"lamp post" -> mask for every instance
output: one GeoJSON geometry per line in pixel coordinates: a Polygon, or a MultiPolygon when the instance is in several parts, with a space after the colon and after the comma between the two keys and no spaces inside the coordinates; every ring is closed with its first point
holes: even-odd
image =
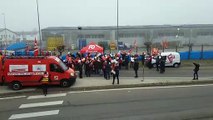
{"type": "MultiPolygon", "coordinates": [[[[177,33],[176,38],[178,41],[179,35],[180,28],[177,28],[177,33]]],[[[178,42],[176,42],[176,47],[175,45],[176,49],[176,53],[178,50],[178,45],[177,44],[178,42]]],[[[180,44],[181,43],[179,43],[179,44],[180,44]]]]}
{"type": "Polygon", "coordinates": [[[37,12],[38,25],[39,29],[39,33],[40,43],[39,41],[40,45],[40,54],[41,56],[41,52],[42,40],[41,33],[40,22],[39,11],[38,0],[36,0],[37,12]]]}
{"type": "Polygon", "coordinates": [[[117,25],[116,29],[117,33],[116,31],[117,35],[116,37],[117,41],[117,52],[119,49],[118,43],[119,35],[119,0],[117,0],[117,25]]]}
{"type": "MultiPolygon", "coordinates": [[[[7,46],[7,34],[6,21],[5,13],[2,13],[2,14],[4,18],[4,35],[5,33],[4,37],[4,41],[6,44],[7,46]]],[[[2,46],[2,42],[1,40],[1,44],[2,46]]]]}

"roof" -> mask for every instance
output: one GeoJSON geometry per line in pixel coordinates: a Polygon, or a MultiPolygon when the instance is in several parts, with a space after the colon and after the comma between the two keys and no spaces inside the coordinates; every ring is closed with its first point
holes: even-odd
{"type": "MultiPolygon", "coordinates": [[[[6,28],[7,29],[6,30],[11,32],[17,35],[17,33],[13,31],[6,28]]],[[[5,29],[5,28],[0,28],[0,32],[4,31],[5,29]]]]}
{"type": "MultiPolygon", "coordinates": [[[[175,25],[171,25],[167,24],[169,25],[146,25],[130,26],[126,25],[128,26],[119,26],[119,29],[153,29],[170,28],[201,28],[203,27],[208,28],[212,28],[213,26],[213,24],[189,24],[175,25]]],[[[79,27],[80,26],[72,27],[66,27],[61,26],[57,27],[48,27],[41,30],[43,31],[54,30],[110,30],[118,28],[115,26],[81,26],[80,28],[82,29],[79,29],[79,27]]]]}

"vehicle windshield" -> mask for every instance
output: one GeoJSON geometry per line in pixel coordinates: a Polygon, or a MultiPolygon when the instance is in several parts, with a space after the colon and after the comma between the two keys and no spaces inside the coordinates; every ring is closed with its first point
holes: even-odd
{"type": "Polygon", "coordinates": [[[68,69],[68,68],[60,59],[59,64],[64,71],[67,71],[68,69]]]}

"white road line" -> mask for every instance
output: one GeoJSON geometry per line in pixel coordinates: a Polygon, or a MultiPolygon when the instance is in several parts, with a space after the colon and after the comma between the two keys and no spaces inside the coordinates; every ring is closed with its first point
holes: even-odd
{"type": "Polygon", "coordinates": [[[8,97],[0,98],[0,100],[7,100],[12,99],[23,98],[27,96],[15,96],[13,97],[8,97]]]}
{"type": "Polygon", "coordinates": [[[204,85],[185,85],[171,86],[165,86],[151,87],[141,87],[129,88],[125,88],[111,89],[96,90],[82,91],[72,91],[67,93],[71,94],[84,93],[101,92],[114,91],[131,90],[140,90],[141,88],[141,90],[145,89],[143,90],[156,89],[165,89],[178,88],[182,88],[197,87],[202,87],[209,86],[213,86],[213,84],[206,84],[204,85]]]}
{"type": "Polygon", "coordinates": [[[66,93],[62,93],[58,94],[48,94],[47,96],[41,95],[34,96],[30,96],[26,99],[34,99],[47,98],[59,97],[66,96],[66,93]]]}
{"type": "Polygon", "coordinates": [[[37,112],[27,113],[19,114],[15,114],[10,117],[9,120],[16,119],[21,119],[26,118],[37,117],[51,115],[55,115],[59,114],[59,110],[50,110],[52,111],[47,111],[37,112]]]}
{"type": "Polygon", "coordinates": [[[63,101],[52,101],[50,102],[44,102],[36,103],[22,104],[19,108],[19,109],[24,108],[29,108],[36,107],[47,106],[56,105],[63,104],[63,101]]]}

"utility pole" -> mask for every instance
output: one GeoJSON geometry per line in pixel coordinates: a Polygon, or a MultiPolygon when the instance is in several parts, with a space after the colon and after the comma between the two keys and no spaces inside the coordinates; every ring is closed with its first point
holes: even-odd
{"type": "Polygon", "coordinates": [[[117,38],[117,51],[119,51],[118,41],[119,37],[119,0],[117,0],[117,25],[116,29],[117,33],[116,40],[117,38]]]}
{"type": "MultiPolygon", "coordinates": [[[[2,14],[4,17],[4,35],[5,33],[4,37],[5,47],[7,46],[7,34],[6,21],[5,13],[2,13],[2,14]]],[[[2,43],[1,42],[1,44],[2,44],[2,43]]]]}
{"type": "Polygon", "coordinates": [[[41,55],[42,51],[41,53],[42,40],[41,32],[40,23],[39,11],[38,0],[36,0],[37,11],[38,25],[39,29],[39,33],[40,43],[39,41],[40,45],[40,57],[41,55]]]}

